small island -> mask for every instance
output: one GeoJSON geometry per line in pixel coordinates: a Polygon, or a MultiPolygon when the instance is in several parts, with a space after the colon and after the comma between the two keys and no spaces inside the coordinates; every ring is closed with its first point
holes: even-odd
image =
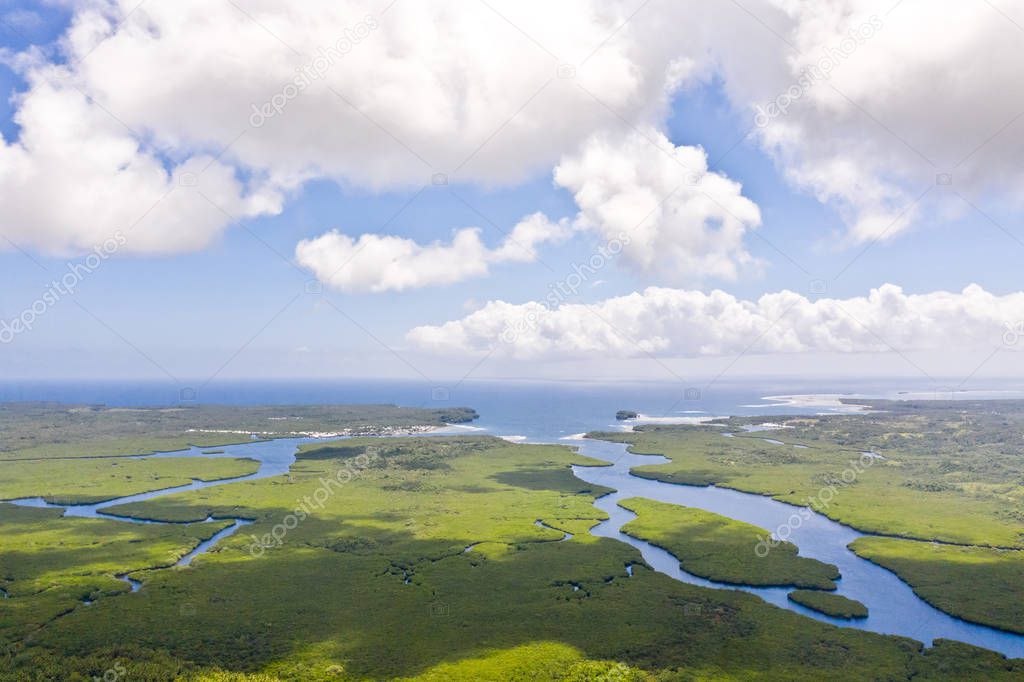
{"type": "Polygon", "coordinates": [[[628,410],[619,410],[616,414],[616,420],[623,420],[634,419],[638,417],[638,413],[636,411],[628,410]]]}
{"type": "Polygon", "coordinates": [[[769,533],[765,529],[700,509],[635,497],[619,501],[619,505],[638,516],[621,527],[621,532],[663,548],[675,556],[682,570],[702,578],[735,585],[770,586],[787,586],[835,591],[840,574],[836,566],[798,555],[798,546],[788,542],[781,542],[764,555],[757,552],[757,546],[769,533]]]}
{"type": "Polygon", "coordinates": [[[789,600],[816,611],[835,618],[850,619],[867,618],[869,609],[860,602],[835,594],[813,590],[794,590],[787,595],[789,600]]]}

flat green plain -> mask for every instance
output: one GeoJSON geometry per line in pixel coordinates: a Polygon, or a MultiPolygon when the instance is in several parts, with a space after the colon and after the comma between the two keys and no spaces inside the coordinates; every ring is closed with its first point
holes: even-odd
{"type": "Polygon", "coordinates": [[[832,519],[871,534],[903,539],[908,543],[867,537],[853,545],[857,552],[897,573],[923,598],[948,613],[988,625],[1018,631],[1021,626],[1021,577],[1024,573],[1024,489],[1024,461],[1019,434],[1024,431],[1024,401],[863,401],[871,412],[827,416],[771,417],[780,428],[743,434],[742,428],[770,421],[766,418],[732,418],[701,426],[643,426],[630,433],[596,433],[589,436],[627,443],[633,453],[665,455],[671,462],[633,468],[634,475],[674,483],[728,487],[811,508],[832,519]],[[784,441],[784,445],[767,443],[765,437],[784,441]],[[723,432],[735,432],[735,437],[723,438],[723,432]],[[862,455],[870,450],[882,457],[862,455]]]}
{"type": "Polygon", "coordinates": [[[969,621],[991,625],[1010,631],[1024,634],[1024,557],[1020,550],[1003,550],[981,547],[964,547],[880,537],[863,537],[851,544],[851,549],[860,556],[897,573],[926,601],[935,607],[969,621]]]}
{"type": "MultiPolygon", "coordinates": [[[[147,516],[201,516],[220,509],[257,520],[244,533],[231,536],[187,567],[138,573],[145,585],[138,593],[103,595],[10,645],[5,680],[73,679],[123,665],[127,679],[232,679],[234,673],[281,680],[484,679],[631,679],[764,679],[815,680],[840,674],[866,679],[940,679],[943,668],[959,675],[979,668],[992,679],[1011,679],[1024,668],[995,654],[937,647],[923,655],[918,642],[826,625],[770,605],[749,594],[687,586],[644,568],[638,553],[627,545],[585,533],[603,515],[591,503],[598,494],[573,476],[569,464],[590,462],[559,446],[513,445],[492,437],[359,440],[305,450],[288,476],[243,482],[152,500],[147,516]],[[273,547],[253,553],[253,541],[283,521],[303,498],[314,496],[328,475],[361,462],[368,464],[273,547]],[[575,536],[562,543],[562,533],[534,525],[537,520],[575,536]]],[[[34,517],[38,531],[82,535],[74,519],[34,517]]],[[[135,526],[102,520],[109,533],[180,527],[135,526]]],[[[46,565],[62,563],[60,556],[50,556],[46,565]]]]}
{"type": "Polygon", "coordinates": [[[119,508],[149,518],[186,521],[216,516],[246,518],[255,521],[185,567],[166,568],[226,522],[156,525],[61,517],[58,510],[0,506],[0,576],[11,597],[0,601],[0,681],[88,680],[114,670],[121,680],[186,680],[264,682],[280,680],[620,680],[1021,679],[1024,662],[961,644],[941,641],[923,651],[920,642],[829,625],[771,605],[748,593],[689,586],[649,570],[633,547],[586,532],[604,516],[592,502],[607,490],[590,486],[571,475],[571,464],[597,464],[561,446],[517,445],[487,436],[347,440],[304,447],[287,475],[179,493],[119,508]],[[137,593],[113,576],[127,572],[144,583],[137,593]]]}
{"type": "Polygon", "coordinates": [[[199,458],[175,457],[148,459],[131,459],[120,457],[72,460],[0,461],[0,499],[14,499],[37,496],[55,504],[90,504],[139,493],[185,485],[192,480],[212,481],[250,475],[258,470],[258,462],[242,458],[199,458]]]}
{"type": "Polygon", "coordinates": [[[767,530],[703,510],[638,498],[622,500],[619,505],[637,514],[637,518],[624,525],[621,531],[665,549],[678,558],[682,569],[697,576],[716,581],[740,585],[765,586],[791,586],[830,590],[837,589],[834,581],[840,577],[837,567],[812,559],[798,556],[798,548],[791,543],[780,543],[762,556],[756,553],[759,539],[771,535],[767,530]]]}
{"type": "Polygon", "coordinates": [[[864,618],[869,615],[868,610],[861,602],[835,594],[813,590],[795,590],[787,595],[789,600],[830,616],[847,619],[864,618]]]}
{"type": "Polygon", "coordinates": [[[231,523],[226,521],[181,525],[134,524],[104,519],[80,518],[62,518],[60,509],[23,508],[0,503],[0,584],[8,596],[0,602],[0,641],[7,650],[61,615],[93,606],[85,606],[82,600],[103,600],[128,591],[129,585],[113,576],[143,570],[172,564],[210,536],[231,523]]]}
{"type": "MultiPolygon", "coordinates": [[[[672,459],[670,463],[635,467],[632,473],[646,478],[691,485],[715,485],[768,496],[800,506],[810,506],[830,518],[866,532],[961,544],[1024,547],[1024,522],[1010,514],[1020,506],[1016,489],[1004,495],[971,488],[967,490],[923,490],[920,478],[899,452],[887,451],[887,460],[877,460],[861,469],[849,484],[842,479],[845,471],[856,471],[860,461],[860,452],[833,444],[819,443],[806,449],[772,445],[755,436],[740,435],[727,439],[714,427],[658,427],[632,433],[599,433],[592,436],[631,444],[631,451],[642,454],[660,454],[672,459]]],[[[800,443],[788,430],[765,435],[800,443]]]]}
{"type": "Polygon", "coordinates": [[[432,409],[399,407],[392,405],[338,405],[240,406],[201,404],[184,401],[179,406],[134,408],[35,402],[0,403],[0,460],[55,458],[59,459],[119,455],[133,455],[182,450],[194,445],[205,448],[251,441],[252,434],[264,439],[294,437],[315,433],[377,434],[470,421],[478,415],[472,409],[459,407],[432,409]]]}

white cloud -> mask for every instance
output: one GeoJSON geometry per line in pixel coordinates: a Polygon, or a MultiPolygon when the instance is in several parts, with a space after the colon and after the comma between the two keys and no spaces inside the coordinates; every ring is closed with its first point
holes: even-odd
{"type": "MultiPolygon", "coordinates": [[[[41,249],[79,249],[93,240],[93,230],[74,225],[86,215],[129,225],[144,204],[170,185],[161,160],[176,164],[224,153],[203,177],[221,175],[215,190],[234,214],[249,216],[277,210],[276,195],[317,177],[374,189],[423,185],[435,171],[449,174],[454,182],[515,183],[561,163],[560,180],[573,190],[593,230],[608,231],[673,183],[673,172],[658,157],[667,99],[673,90],[697,82],[721,82],[735,108],[751,114],[779,97],[827,55],[842,52],[828,75],[801,89],[798,100],[756,132],[790,180],[843,211],[855,240],[895,236],[926,216],[921,207],[904,211],[940,172],[950,172],[957,192],[1020,200],[1023,172],[1018,161],[1024,151],[1024,94],[1018,76],[1021,10],[982,2],[958,3],[939,12],[926,0],[905,0],[881,18],[881,26],[847,52],[848,34],[887,9],[873,0],[747,0],[742,7],[701,2],[639,3],[631,0],[505,1],[454,3],[435,0],[397,3],[382,15],[377,2],[308,0],[297,7],[267,0],[150,2],[138,7],[136,0],[83,0],[63,41],[60,67],[41,62],[43,52],[4,57],[24,70],[31,86],[17,106],[21,138],[5,141],[0,160],[0,196],[14,198],[21,239],[41,249]],[[643,145],[635,139],[610,159],[636,177],[619,177],[588,163],[601,154],[598,140],[613,138],[632,126],[657,142],[645,150],[655,169],[642,168],[643,145]],[[252,128],[253,109],[283,95],[281,111],[252,128]],[[308,85],[289,93],[298,75],[316,72],[308,85]],[[246,188],[231,175],[258,178],[257,188],[246,188]],[[72,84],[99,103],[77,102],[72,84]],[[54,160],[58,144],[68,145],[61,165],[54,160]],[[64,192],[68,209],[49,205],[64,192]],[[139,133],[125,131],[106,111],[139,133]]],[[[691,191],[670,200],[624,255],[637,268],[732,277],[747,259],[741,237],[757,220],[730,180],[709,173],[720,208],[691,191]]],[[[203,215],[202,203],[169,206],[144,251],[198,249],[225,227],[224,216],[203,215]]],[[[685,146],[671,152],[707,164],[685,146]]]]}
{"type": "Polygon", "coordinates": [[[738,266],[752,262],[743,244],[744,233],[760,224],[760,213],[757,206],[742,195],[740,185],[720,174],[708,171],[706,153],[699,147],[675,146],[659,131],[649,128],[630,132],[625,136],[596,135],[587,141],[579,153],[563,157],[555,172],[556,183],[572,192],[579,207],[578,225],[595,231],[607,240],[629,235],[621,256],[627,264],[641,271],[675,280],[697,281],[711,277],[731,279],[736,278],[738,266]]]}
{"type": "MultiPolygon", "coordinates": [[[[643,65],[653,52],[636,52],[626,33],[615,31],[633,9],[617,3],[583,0],[554,4],[538,2],[451,3],[438,1],[403,3],[382,14],[379,2],[309,0],[299,8],[265,0],[214,4],[201,0],[138,4],[134,0],[93,0],[78,2],[57,63],[48,62],[49,49],[3,55],[30,83],[18,106],[19,139],[4,141],[0,163],[0,199],[18,226],[9,236],[41,251],[85,251],[99,235],[128,227],[174,184],[164,168],[220,156],[202,176],[201,189],[220,198],[220,209],[241,218],[279,210],[279,194],[318,177],[371,188],[416,186],[428,182],[434,172],[446,172],[454,182],[510,183],[546,170],[599,127],[619,122],[607,107],[636,120],[660,119],[668,91],[688,81],[697,66],[677,59],[671,72],[643,65]],[[252,191],[233,179],[233,174],[259,181],[252,191]],[[270,106],[274,115],[253,114],[270,106]]],[[[169,252],[199,248],[216,236],[230,220],[204,200],[175,190],[147,220],[153,223],[135,242],[140,251],[169,252]]],[[[669,63],[667,50],[655,59],[669,63]]]]}
{"type": "Polygon", "coordinates": [[[739,109],[763,113],[772,103],[788,105],[784,114],[760,117],[759,139],[793,182],[840,209],[849,224],[850,236],[857,241],[892,237],[947,210],[948,205],[930,213],[933,198],[964,210],[963,202],[935,185],[938,173],[951,173],[954,189],[973,198],[988,194],[1020,201],[1024,172],[1018,162],[1024,149],[1024,89],[1019,78],[1021,36],[1019,25],[1024,19],[1019,3],[946,3],[939,12],[932,1],[911,0],[884,6],[872,0],[762,0],[744,3],[773,33],[749,16],[737,20],[738,35],[727,22],[710,22],[712,48],[718,56],[726,91],[739,109]],[[930,186],[939,190],[928,200],[914,207],[914,201],[930,186]]]}
{"type": "Polygon", "coordinates": [[[506,262],[528,262],[537,259],[536,246],[542,242],[565,239],[572,231],[567,221],[552,223],[543,214],[537,213],[526,217],[516,225],[496,249],[489,249],[482,241],[480,228],[472,227],[457,230],[448,244],[438,241],[424,246],[403,237],[365,234],[356,239],[335,231],[299,243],[296,248],[296,258],[300,265],[311,270],[322,283],[345,292],[366,292],[377,293],[451,284],[487,274],[490,264],[506,262]]]}
{"type": "Polygon", "coordinates": [[[681,357],[808,352],[872,352],[1024,346],[1024,292],[997,296],[974,284],[957,293],[943,291],[919,295],[907,294],[889,283],[871,291],[867,297],[810,300],[789,290],[765,295],[754,301],[745,301],[718,290],[707,293],[689,290],[654,288],[592,304],[564,304],[555,308],[536,302],[517,305],[495,300],[464,318],[439,325],[413,328],[406,337],[418,348],[441,353],[496,350],[498,354],[522,358],[581,357],[642,357],[648,354],[664,357],[681,357]]]}
{"type": "Polygon", "coordinates": [[[538,259],[537,248],[542,243],[563,241],[570,236],[574,228],[566,218],[554,223],[542,213],[538,212],[524,217],[505,238],[499,248],[487,256],[493,262],[532,262],[538,259]]]}
{"type": "MultiPolygon", "coordinates": [[[[81,83],[128,123],[152,131],[161,143],[176,148],[223,148],[245,129],[249,131],[230,148],[230,157],[287,185],[318,176],[373,187],[425,183],[436,170],[461,181],[514,182],[552,166],[561,152],[576,145],[594,129],[615,120],[605,104],[632,118],[653,119],[665,106],[666,69],[643,66],[651,51],[636,53],[631,41],[613,31],[632,12],[627,3],[597,1],[458,3],[428,1],[399,3],[381,15],[381,2],[308,0],[299,7],[266,0],[236,3],[183,0],[145,4],[117,29],[114,25],[137,4],[132,0],[119,0],[108,12],[82,10],[65,43],[72,56],[89,55],[77,70],[81,83]],[[256,129],[248,128],[253,113],[296,79],[298,69],[320,76],[289,95],[281,110],[256,129]],[[559,64],[578,65],[600,46],[574,78],[558,78],[559,64]]],[[[686,81],[685,63],[671,74],[675,83],[686,81]]]]}
{"type": "Polygon", "coordinates": [[[606,242],[616,241],[627,264],[644,272],[674,280],[699,281],[710,277],[735,278],[739,266],[753,262],[743,245],[743,234],[760,223],[758,206],[741,195],[741,186],[720,174],[708,172],[706,154],[699,147],[675,146],[661,133],[652,128],[623,135],[594,135],[576,153],[564,155],[555,171],[555,183],[572,191],[580,210],[571,227],[567,218],[555,223],[539,212],[522,219],[495,250],[485,247],[477,227],[457,230],[450,243],[435,242],[424,246],[397,236],[365,234],[356,239],[335,231],[301,242],[296,249],[297,260],[327,285],[346,292],[384,292],[450,284],[486,274],[492,263],[536,261],[539,244],[566,239],[573,229],[593,231],[606,242]]]}
{"type": "MultiPolygon", "coordinates": [[[[203,247],[229,224],[231,217],[242,218],[279,211],[280,198],[276,193],[262,190],[249,191],[236,179],[234,169],[204,154],[181,159],[168,172],[159,158],[144,148],[123,125],[86,100],[85,96],[73,88],[60,86],[41,76],[22,100],[15,120],[22,126],[19,140],[9,144],[0,139],[0,204],[3,208],[3,235],[21,246],[48,253],[59,254],[87,251],[120,232],[128,239],[122,251],[139,253],[187,251],[203,247]],[[195,177],[195,184],[181,185],[180,177],[195,177]]],[[[59,78],[63,69],[55,68],[48,75],[59,78]]]]}

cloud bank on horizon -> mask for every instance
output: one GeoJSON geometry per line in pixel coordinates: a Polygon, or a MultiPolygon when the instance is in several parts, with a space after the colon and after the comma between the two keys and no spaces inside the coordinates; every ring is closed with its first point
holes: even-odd
{"type": "MultiPolygon", "coordinates": [[[[120,230],[129,236],[123,254],[169,254],[203,249],[237,221],[278,214],[309,182],[325,180],[371,192],[415,189],[435,179],[487,187],[513,186],[546,175],[576,202],[575,216],[528,215],[500,245],[488,246],[473,227],[442,226],[429,244],[339,221],[296,245],[296,260],[327,285],[346,293],[404,291],[485,277],[493,266],[534,261],[543,247],[580,231],[606,241],[625,235],[617,261],[653,285],[733,281],[758,269],[744,242],[761,224],[761,212],[737,180],[712,167],[700,146],[674,144],[664,129],[673,96],[683,90],[718,83],[733,109],[750,117],[750,134],[794,185],[841,212],[849,244],[891,239],[936,217],[923,214],[916,200],[942,177],[955,177],[958,192],[1016,205],[1021,201],[1024,89],[1018,77],[1020,30],[990,3],[957,3],[936,13],[926,0],[907,0],[889,8],[867,0],[751,0],[719,6],[693,0],[450,3],[437,0],[391,3],[309,0],[299,8],[267,0],[241,2],[72,0],[73,22],[58,43],[0,55],[26,82],[14,101],[17,137],[0,140],[0,195],[6,238],[45,255],[83,253],[120,230]]],[[[884,285],[862,300],[812,302],[786,291],[743,303],[723,293],[653,288],[590,306],[641,339],[651,353],[713,353],[733,349],[759,325],[775,324],[760,343],[773,351],[881,349],[839,310],[843,308],[872,328],[922,329],[923,321],[975,338],[954,320],[970,320],[987,339],[1018,312],[1018,295],[999,298],[978,289],[913,297],[884,285]],[[806,325],[775,325],[776,308],[790,303],[806,325]]],[[[515,354],[594,349],[631,353],[641,346],[616,341],[575,307],[492,302],[466,319],[412,330],[415,343],[436,348],[491,348],[509,318],[534,308],[542,323],[515,343],[515,354]]],[[[919,335],[892,330],[902,342],[921,343],[919,335]]]]}
{"type": "Polygon", "coordinates": [[[1024,320],[1024,291],[998,297],[973,284],[959,293],[937,292],[920,295],[905,294],[899,286],[885,284],[864,297],[812,300],[790,291],[767,294],[754,301],[745,301],[719,290],[706,292],[655,287],[592,304],[564,304],[554,307],[536,302],[515,305],[495,300],[464,318],[439,325],[416,327],[408,333],[408,340],[420,349],[451,353],[483,351],[524,359],[590,356],[657,357],[814,352],[870,352],[1015,347],[1024,335],[1024,329],[1012,320],[1024,320]]]}

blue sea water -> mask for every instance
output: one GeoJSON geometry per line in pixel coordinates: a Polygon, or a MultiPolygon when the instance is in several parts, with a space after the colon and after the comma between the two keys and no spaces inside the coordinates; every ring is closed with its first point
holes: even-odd
{"type": "Polygon", "coordinates": [[[280,404],[388,403],[412,407],[472,406],[482,415],[479,424],[494,433],[546,440],[610,425],[617,410],[631,409],[653,417],[667,417],[815,413],[829,410],[821,407],[778,406],[763,397],[780,395],[843,394],[851,396],[900,397],[906,390],[925,397],[1006,397],[1024,396],[1024,391],[978,391],[954,393],[933,385],[884,382],[837,383],[777,381],[660,382],[598,384],[586,382],[484,381],[471,380],[439,385],[421,381],[334,381],[223,382],[186,385],[156,382],[46,382],[16,381],[0,382],[0,402],[35,400],[131,407],[185,405],[200,403],[245,405],[280,404]]]}

